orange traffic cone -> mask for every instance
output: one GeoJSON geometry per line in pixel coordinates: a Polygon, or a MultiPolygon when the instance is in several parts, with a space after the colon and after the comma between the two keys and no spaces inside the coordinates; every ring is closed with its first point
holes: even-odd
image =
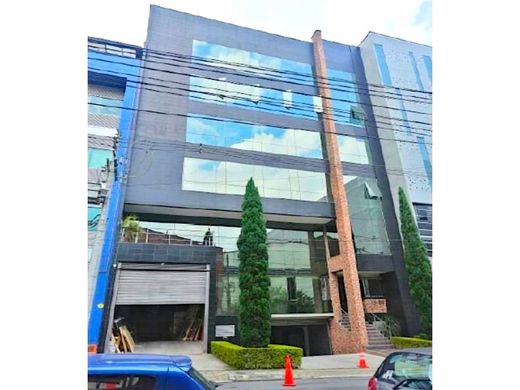
{"type": "Polygon", "coordinates": [[[360,356],[358,364],[358,368],[369,368],[365,359],[364,353],[362,350],[360,353],[360,356]]]}
{"type": "Polygon", "coordinates": [[[296,384],[294,381],[292,367],[290,355],[286,355],[285,362],[284,367],[285,365],[285,376],[283,386],[296,386],[296,384]]]}

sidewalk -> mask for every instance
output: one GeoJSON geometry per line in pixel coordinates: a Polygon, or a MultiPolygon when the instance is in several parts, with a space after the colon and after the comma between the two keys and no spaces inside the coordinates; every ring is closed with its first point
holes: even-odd
{"type": "MultiPolygon", "coordinates": [[[[355,376],[360,376],[367,377],[372,375],[384,358],[366,353],[365,356],[369,368],[360,370],[357,366],[359,359],[359,354],[308,356],[302,358],[302,368],[293,370],[295,379],[316,379],[355,376]]],[[[284,369],[251,370],[234,370],[228,366],[224,369],[216,368],[218,364],[212,360],[216,359],[220,364],[224,364],[212,355],[204,355],[204,357],[198,356],[192,356],[194,367],[201,372],[208,379],[220,383],[242,381],[283,380],[284,376],[284,369]]]]}

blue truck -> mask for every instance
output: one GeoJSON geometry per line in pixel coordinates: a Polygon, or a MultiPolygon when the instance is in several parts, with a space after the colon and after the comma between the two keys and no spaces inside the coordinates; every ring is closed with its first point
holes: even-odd
{"type": "Polygon", "coordinates": [[[218,385],[205,379],[192,365],[191,359],[186,356],[178,356],[147,354],[135,354],[93,354],[88,356],[88,389],[103,389],[107,390],[116,389],[149,390],[215,390],[218,385]]]}

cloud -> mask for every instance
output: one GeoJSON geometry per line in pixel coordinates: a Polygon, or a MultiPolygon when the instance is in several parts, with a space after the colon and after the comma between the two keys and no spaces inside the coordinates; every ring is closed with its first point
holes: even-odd
{"type": "Polygon", "coordinates": [[[204,160],[185,157],[183,175],[183,190],[188,190],[243,195],[248,179],[253,176],[261,196],[274,198],[317,201],[326,196],[326,185],[324,173],[245,164],[204,160]],[[213,169],[206,169],[211,165],[213,169]]]}
{"type": "MultiPolygon", "coordinates": [[[[304,3],[300,0],[273,0],[253,1],[221,0],[217,2],[209,2],[205,0],[155,0],[154,4],[188,13],[285,36],[309,42],[314,30],[321,29],[325,39],[357,46],[370,30],[424,44],[431,44],[431,23],[426,9],[431,9],[431,0],[367,0],[355,2],[348,2],[335,0],[309,1],[304,3]]],[[[89,25],[88,35],[139,45],[145,43],[149,10],[149,0],[121,1],[111,1],[91,0],[87,18],[96,22],[89,25]]]]}

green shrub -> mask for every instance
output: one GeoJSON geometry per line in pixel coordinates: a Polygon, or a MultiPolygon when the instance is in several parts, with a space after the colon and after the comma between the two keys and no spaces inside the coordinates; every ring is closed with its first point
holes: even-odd
{"type": "Polygon", "coordinates": [[[394,347],[399,348],[412,348],[427,347],[431,347],[432,345],[432,341],[418,338],[400,337],[391,337],[390,340],[394,347]]]}
{"type": "Polygon", "coordinates": [[[211,341],[211,353],[227,364],[236,369],[261,369],[284,368],[285,357],[287,354],[291,355],[292,364],[293,368],[299,368],[301,365],[301,361],[303,354],[302,348],[291,346],[269,344],[267,348],[247,348],[225,341],[211,341]]]}

